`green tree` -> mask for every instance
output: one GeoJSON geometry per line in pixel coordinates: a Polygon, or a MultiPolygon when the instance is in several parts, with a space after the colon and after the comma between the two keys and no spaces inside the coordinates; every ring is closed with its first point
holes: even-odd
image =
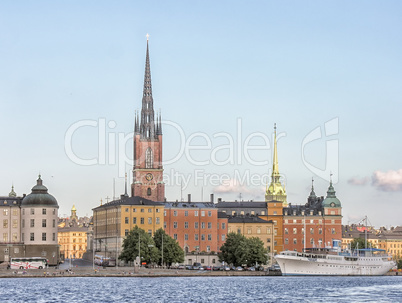
{"type": "Polygon", "coordinates": [[[268,260],[268,258],[267,253],[268,253],[266,248],[264,248],[264,244],[260,238],[256,237],[252,237],[247,239],[248,247],[247,266],[252,266],[256,264],[256,263],[261,264],[266,264],[268,260]]]}
{"type": "MultiPolygon", "coordinates": [[[[153,238],[156,246],[161,253],[162,251],[162,238],[163,240],[163,263],[169,265],[176,263],[184,263],[184,251],[179,245],[177,241],[165,233],[165,231],[160,227],[155,233],[153,238]]],[[[158,264],[162,265],[162,252],[159,256],[158,264]]]]}
{"type": "Polygon", "coordinates": [[[402,259],[399,259],[397,262],[397,267],[398,269],[402,269],[402,259]]]}
{"type": "Polygon", "coordinates": [[[218,255],[220,262],[224,261],[228,264],[232,264],[235,266],[239,266],[246,263],[248,255],[248,248],[246,239],[243,235],[236,233],[232,232],[228,234],[228,235],[225,243],[221,246],[221,251],[218,255]]]}
{"type": "Polygon", "coordinates": [[[365,239],[363,238],[354,238],[351,243],[351,249],[355,249],[357,248],[361,249],[366,248],[366,246],[365,239]]]}
{"type": "Polygon", "coordinates": [[[158,261],[160,253],[158,249],[155,245],[154,241],[150,235],[142,229],[137,226],[135,226],[129,233],[123,241],[123,249],[119,257],[120,260],[124,260],[126,262],[134,261],[138,255],[141,257],[141,262],[154,263],[158,261]]]}

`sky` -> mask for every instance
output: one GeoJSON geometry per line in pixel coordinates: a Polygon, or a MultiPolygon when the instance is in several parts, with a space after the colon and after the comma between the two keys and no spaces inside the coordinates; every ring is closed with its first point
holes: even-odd
{"type": "Polygon", "coordinates": [[[273,131],[276,122],[279,168],[291,204],[305,204],[314,178],[315,194],[325,197],[331,177],[342,206],[344,224],[358,223],[367,214],[369,223],[377,227],[402,225],[402,165],[401,118],[402,74],[401,1],[95,1],[39,1],[0,1],[0,123],[2,147],[0,151],[0,195],[8,195],[13,184],[18,195],[29,194],[39,174],[60,207],[59,214],[68,216],[74,204],[79,216],[91,215],[93,208],[124,192],[124,173],[128,173],[131,182],[134,116],[141,107],[147,34],[148,32],[154,104],[155,111],[161,112],[163,121],[163,148],[166,197],[169,201],[185,199],[191,193],[193,201],[208,201],[211,193],[225,201],[244,200],[263,201],[266,184],[272,171],[273,131]]]}

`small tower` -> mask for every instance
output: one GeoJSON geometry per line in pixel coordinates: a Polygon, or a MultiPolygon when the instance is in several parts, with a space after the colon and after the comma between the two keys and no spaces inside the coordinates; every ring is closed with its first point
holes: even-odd
{"type": "Polygon", "coordinates": [[[163,201],[165,196],[165,186],[163,180],[162,151],[162,133],[161,116],[159,112],[155,121],[153,102],[151,78],[149,52],[149,36],[147,33],[147,44],[144,83],[140,118],[137,111],[135,115],[134,132],[134,154],[133,177],[133,182],[131,186],[131,196],[138,196],[155,201],[163,201]]]}
{"type": "Polygon", "coordinates": [[[14,186],[12,184],[12,188],[10,194],[9,192],[9,197],[16,197],[17,195],[14,190],[14,186]]]}
{"type": "Polygon", "coordinates": [[[280,175],[278,165],[277,145],[276,132],[276,123],[274,126],[274,146],[273,163],[273,167],[271,177],[271,182],[269,186],[266,190],[265,199],[265,201],[270,201],[274,200],[282,202],[285,207],[288,205],[287,202],[287,196],[285,188],[280,181],[280,175]]]}
{"type": "Polygon", "coordinates": [[[75,205],[74,204],[71,210],[71,215],[70,219],[71,221],[75,221],[78,222],[78,218],[77,218],[75,205]]]}

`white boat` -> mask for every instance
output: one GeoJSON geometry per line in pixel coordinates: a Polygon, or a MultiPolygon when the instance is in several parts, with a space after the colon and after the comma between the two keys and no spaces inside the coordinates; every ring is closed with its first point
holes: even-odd
{"type": "Polygon", "coordinates": [[[312,248],[306,249],[302,252],[288,251],[284,251],[274,257],[281,268],[282,275],[360,275],[365,276],[384,275],[396,265],[391,256],[385,254],[384,250],[373,248],[340,251],[340,249],[326,248],[312,248]]]}

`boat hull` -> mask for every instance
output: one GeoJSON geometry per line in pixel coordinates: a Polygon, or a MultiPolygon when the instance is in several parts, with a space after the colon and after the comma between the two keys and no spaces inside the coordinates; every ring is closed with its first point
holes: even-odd
{"type": "Polygon", "coordinates": [[[290,275],[320,275],[331,276],[335,275],[340,276],[373,276],[386,274],[395,264],[393,261],[385,260],[380,257],[360,257],[355,261],[346,261],[344,257],[342,256],[319,258],[309,258],[302,256],[276,255],[275,257],[281,269],[283,275],[287,276],[290,275]]]}

